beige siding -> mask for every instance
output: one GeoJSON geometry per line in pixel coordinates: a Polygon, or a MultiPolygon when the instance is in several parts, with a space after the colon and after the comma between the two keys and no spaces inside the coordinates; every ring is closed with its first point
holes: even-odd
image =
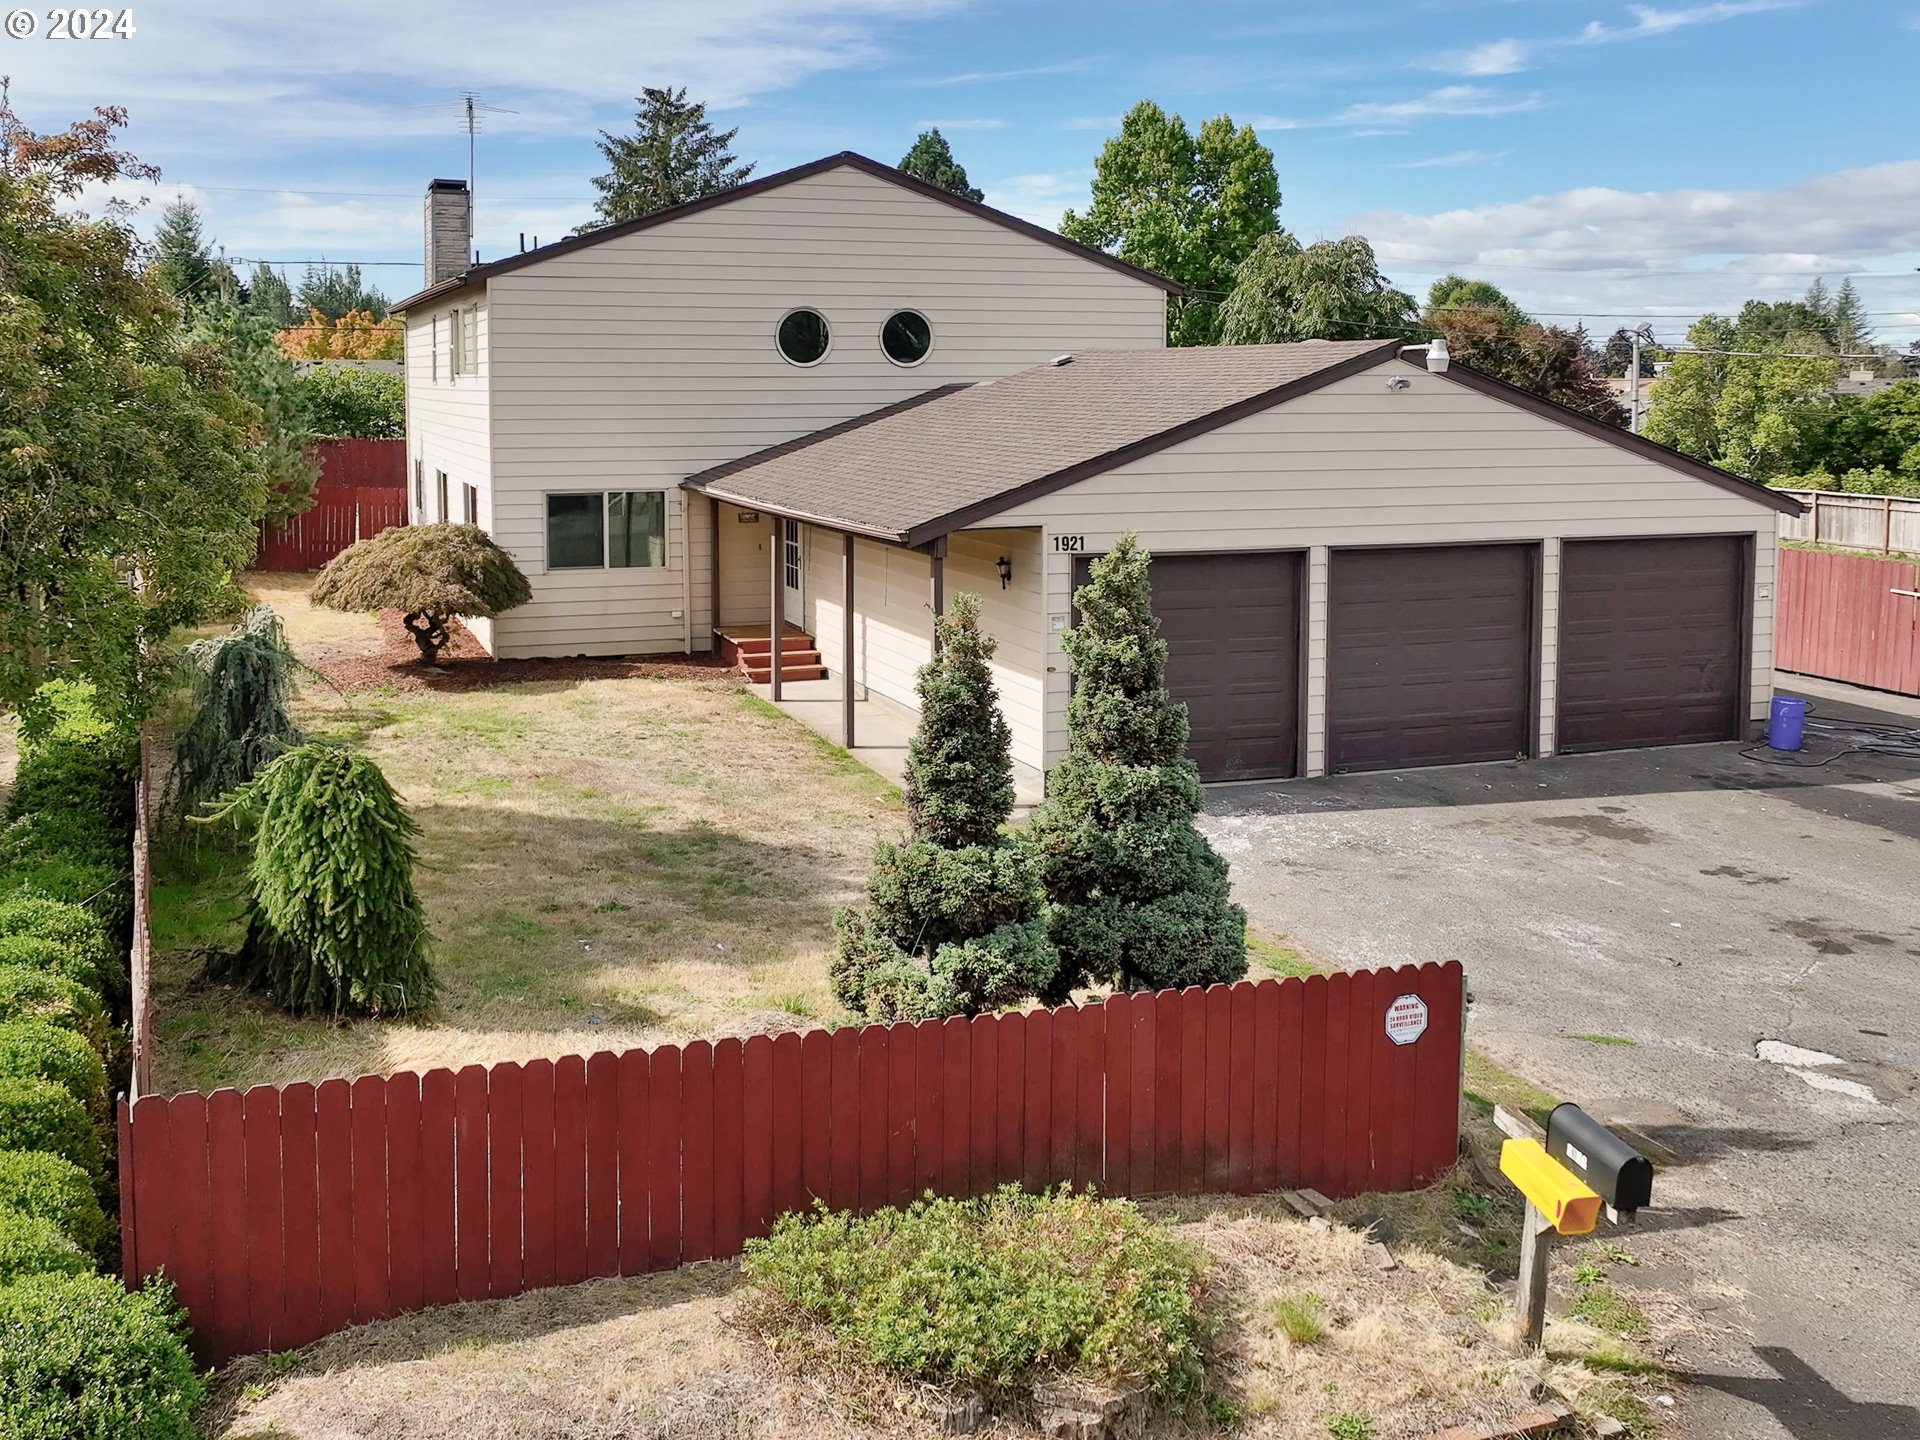
{"type": "Polygon", "coordinates": [[[1548,757],[1557,751],[1558,654],[1561,600],[1561,540],[1557,537],[1547,537],[1541,543],[1540,570],[1541,640],[1539,662],[1539,731],[1536,742],[1538,755],[1548,757]]]}
{"type": "MultiPolygon", "coordinates": [[[[720,593],[718,624],[750,625],[768,622],[771,580],[768,548],[771,531],[766,516],[747,521],[748,512],[724,503],[719,503],[720,593]]],[[[710,577],[703,579],[700,588],[703,595],[711,583],[710,577]]],[[[696,603],[704,611],[704,601],[696,603]]]]}
{"type": "MultiPolygon", "coordinates": [[[[1157,288],[860,172],[841,168],[491,279],[487,295],[492,329],[492,465],[500,495],[494,534],[528,572],[537,599],[497,624],[503,655],[679,648],[682,548],[674,547],[671,579],[634,571],[545,573],[544,494],[553,490],[670,488],[689,474],[946,383],[996,378],[1075,348],[1161,345],[1165,298],[1157,288]],[[815,367],[795,368],[777,355],[773,335],[782,316],[799,305],[819,308],[832,328],[831,352],[815,367]],[[933,352],[916,368],[894,367],[878,347],[881,323],[900,307],[921,310],[934,327],[933,352]]],[[[749,546],[723,524],[721,619],[764,621],[766,583],[750,578],[749,546]]],[[[704,501],[694,500],[695,645],[704,647],[711,622],[706,594],[704,501]]]]}
{"type": "MultiPolygon", "coordinates": [[[[449,368],[454,310],[466,311],[478,298],[478,292],[468,292],[460,306],[444,305],[407,314],[404,362],[408,451],[409,518],[416,523],[461,517],[462,485],[473,485],[478,492],[480,525],[491,530],[494,493],[491,475],[488,308],[479,304],[473,330],[475,346],[473,373],[454,376],[449,368]],[[436,472],[446,473],[449,516],[439,513],[436,472]],[[420,485],[416,493],[416,466],[420,485]]],[[[493,626],[477,619],[468,625],[482,645],[493,650],[493,626]]]]}
{"type": "MultiPolygon", "coordinates": [[[[1037,530],[963,532],[952,537],[945,567],[946,595],[968,592],[979,597],[984,628],[1000,643],[989,668],[1012,734],[1014,759],[1037,769],[1042,762],[1044,647],[1040,616],[1043,579],[1037,530]],[[1010,586],[1002,589],[996,560],[1005,555],[1014,567],[1010,586]]],[[[856,541],[854,674],[857,695],[917,714],[916,674],[931,656],[931,562],[925,555],[860,539],[856,541]]],[[[844,673],[844,536],[815,526],[804,528],[806,615],[824,664],[835,677],[844,673]]],[[[757,616],[764,617],[768,605],[762,597],[757,616]]]]}
{"type": "MultiPolygon", "coordinates": [[[[1309,551],[1308,771],[1319,774],[1325,763],[1327,552],[1345,546],[1552,540],[1583,537],[1749,533],[1757,539],[1752,716],[1763,717],[1771,687],[1774,512],[1729,491],[1688,477],[1525,410],[1396,361],[1011,510],[999,520],[1046,527],[1048,629],[1063,626],[1071,607],[1071,556],[1053,551],[1056,536],[1078,536],[1095,553],[1131,528],[1154,550],[1200,552],[1283,548],[1309,551]],[[1411,388],[1392,393],[1384,383],[1393,372],[1408,376],[1411,388]]],[[[1065,750],[1066,663],[1056,634],[1049,634],[1046,762],[1055,762],[1065,750]]],[[[1552,658],[1557,648],[1557,568],[1553,604],[1544,615],[1543,651],[1552,658]]]]}

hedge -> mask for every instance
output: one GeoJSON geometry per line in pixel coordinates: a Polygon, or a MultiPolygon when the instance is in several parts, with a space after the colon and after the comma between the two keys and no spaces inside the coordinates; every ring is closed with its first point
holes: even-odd
{"type": "Polygon", "coordinates": [[[19,963],[32,964],[69,978],[106,997],[125,992],[125,962],[101,918],[81,906],[38,896],[21,896],[0,904],[0,964],[19,963]],[[57,956],[39,946],[9,947],[8,939],[41,940],[60,947],[57,956]]]}
{"type": "Polygon", "coordinates": [[[84,1038],[70,1031],[41,1020],[0,1021],[0,1084],[36,1080],[54,1082],[83,1104],[97,1123],[104,1123],[108,1113],[108,1081],[102,1060],[84,1038]]]}
{"type": "Polygon", "coordinates": [[[186,1347],[184,1327],[169,1284],[159,1279],[129,1294],[117,1281],[103,1275],[39,1275],[0,1288],[0,1440],[40,1440],[44,1437],[85,1437],[91,1440],[196,1440],[192,1414],[205,1399],[206,1387],[186,1347]]]}
{"type": "Polygon", "coordinates": [[[6,1285],[26,1276],[41,1274],[81,1274],[93,1271],[93,1259],[51,1222],[0,1205],[0,1285],[6,1285]]]}
{"type": "Polygon", "coordinates": [[[81,1168],[99,1184],[104,1181],[104,1155],[100,1135],[84,1105],[62,1087],[45,1079],[0,1084],[0,1150],[38,1151],[65,1158],[81,1168]]]}
{"type": "Polygon", "coordinates": [[[96,1255],[104,1255],[112,1235],[112,1226],[101,1207],[92,1178],[74,1163],[54,1154],[0,1149],[0,1206],[53,1223],[78,1246],[96,1255]]]}
{"type": "Polygon", "coordinates": [[[15,1021],[39,1021],[57,1026],[82,1037],[104,1063],[119,1053],[114,1030],[96,993],[61,974],[21,964],[0,964],[0,1023],[15,1021]]]}

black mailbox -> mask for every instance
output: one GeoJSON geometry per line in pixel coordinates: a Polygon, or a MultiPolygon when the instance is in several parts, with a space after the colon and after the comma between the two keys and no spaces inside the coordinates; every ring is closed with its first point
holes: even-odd
{"type": "Polygon", "coordinates": [[[1577,1104],[1565,1103],[1556,1106],[1548,1117],[1545,1147],[1549,1155],[1566,1166],[1617,1212],[1630,1214],[1650,1204],[1653,1176],[1653,1165],[1629,1144],[1591,1118],[1577,1104]]]}

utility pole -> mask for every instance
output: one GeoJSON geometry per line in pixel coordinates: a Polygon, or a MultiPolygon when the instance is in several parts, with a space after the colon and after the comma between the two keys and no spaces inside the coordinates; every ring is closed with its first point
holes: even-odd
{"type": "Polygon", "coordinates": [[[1641,427],[1641,368],[1642,344],[1652,338],[1650,325],[1644,322],[1630,332],[1631,354],[1628,376],[1630,401],[1629,405],[1630,433],[1639,434],[1641,427]]]}

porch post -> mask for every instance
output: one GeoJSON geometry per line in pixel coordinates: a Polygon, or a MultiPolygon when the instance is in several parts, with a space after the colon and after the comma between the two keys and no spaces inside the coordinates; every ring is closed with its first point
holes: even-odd
{"type": "Polygon", "coordinates": [[[770,647],[769,654],[771,698],[776,705],[782,699],[783,619],[782,591],[783,547],[782,520],[774,515],[769,523],[770,551],[770,647]]]}
{"type": "Polygon", "coordinates": [[[854,669],[855,635],[855,537],[849,533],[844,536],[843,577],[843,624],[842,647],[843,687],[843,732],[845,748],[850,751],[855,747],[855,692],[854,669]]]}
{"type": "MultiPolygon", "coordinates": [[[[942,536],[931,543],[930,550],[931,609],[936,620],[944,615],[945,588],[944,565],[948,546],[946,537],[942,536]]],[[[936,624],[933,639],[933,653],[938,654],[941,648],[938,629],[936,624]]]]}
{"type": "Polygon", "coordinates": [[[720,502],[709,495],[710,522],[709,609],[710,649],[717,644],[718,633],[721,627],[720,576],[721,571],[720,550],[721,541],[720,502]]]}

